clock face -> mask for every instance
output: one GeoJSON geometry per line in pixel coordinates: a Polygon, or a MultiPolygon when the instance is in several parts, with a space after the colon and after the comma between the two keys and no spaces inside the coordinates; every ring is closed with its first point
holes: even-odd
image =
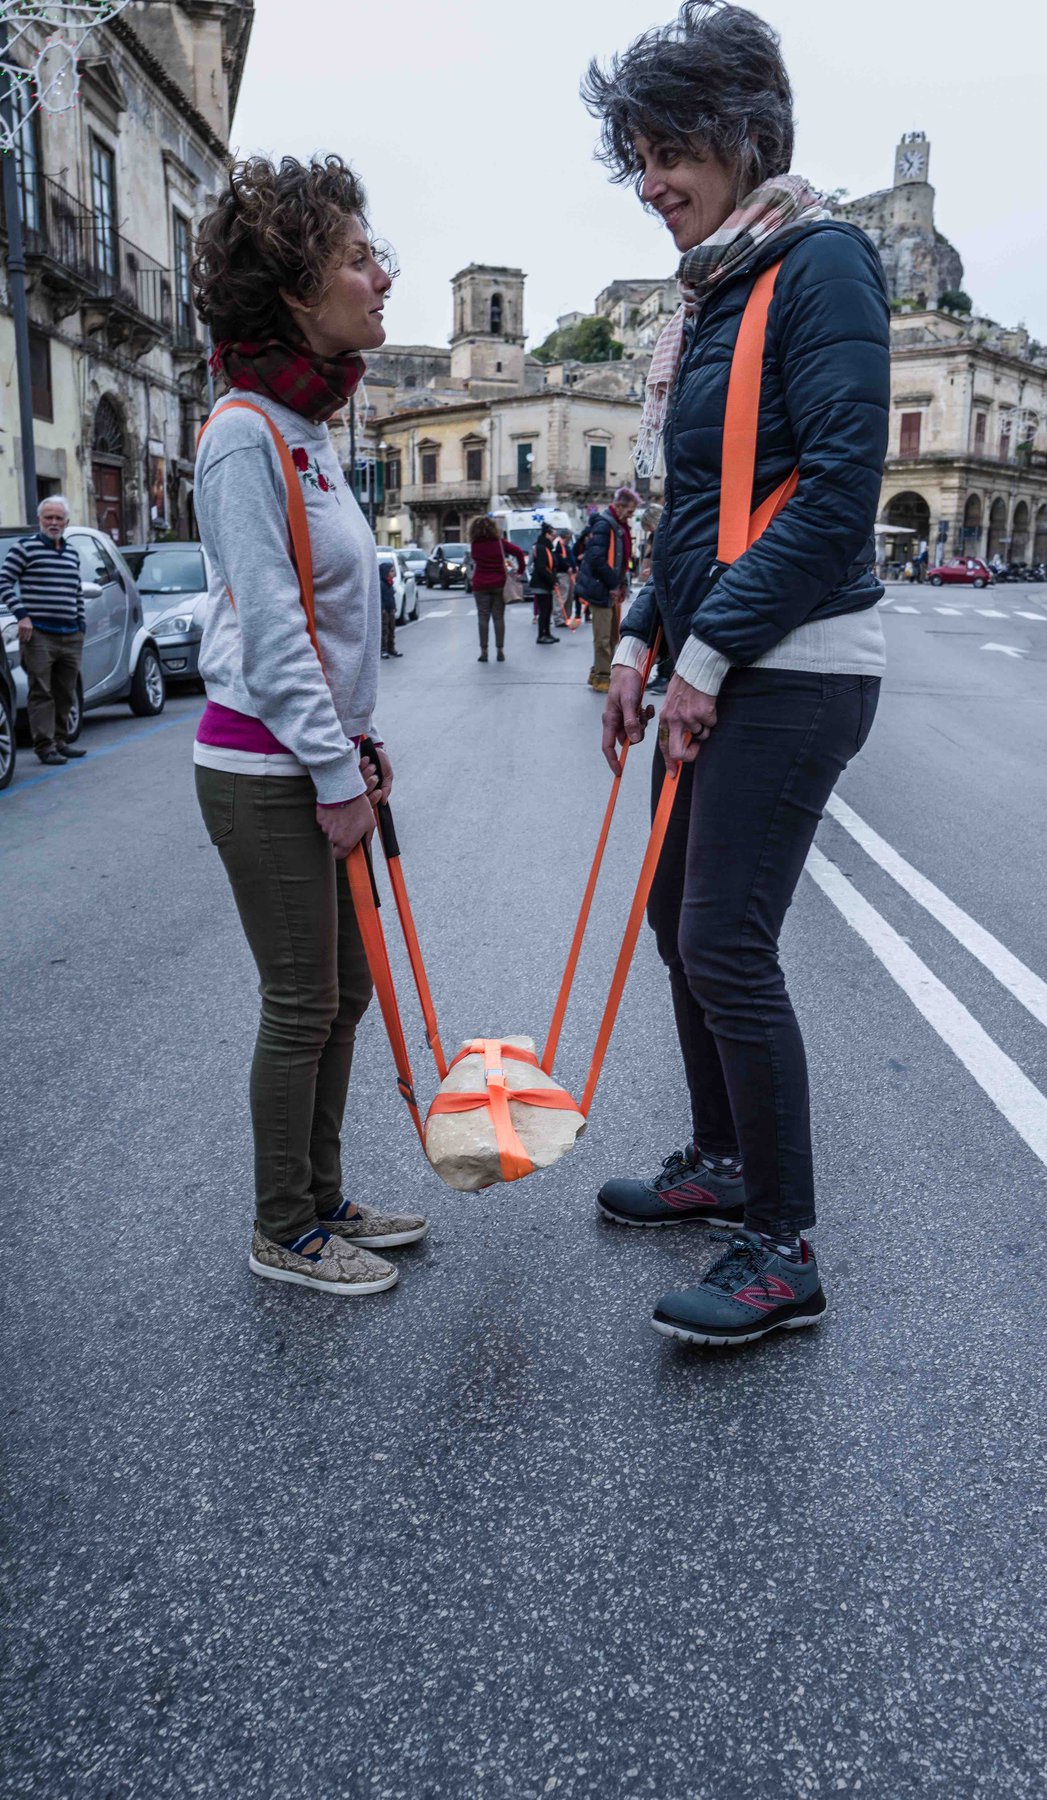
{"type": "Polygon", "coordinates": [[[901,176],[906,179],[917,179],[923,176],[925,165],[925,157],[922,151],[909,149],[903,152],[900,159],[899,168],[901,176]]]}

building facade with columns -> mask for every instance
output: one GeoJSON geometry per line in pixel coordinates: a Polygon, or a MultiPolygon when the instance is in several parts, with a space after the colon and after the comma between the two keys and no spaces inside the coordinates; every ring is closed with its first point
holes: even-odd
{"type": "MultiPolygon", "coordinates": [[[[168,534],[194,535],[192,496],[196,432],[208,409],[207,347],[192,304],[189,270],[194,230],[225,176],[230,122],[244,66],[253,15],[252,0],[140,0],[89,35],[80,60],[80,101],[68,113],[28,118],[19,137],[16,162],[26,254],[38,495],[64,491],[77,520],[101,526],[120,544],[168,534]]],[[[22,523],[25,513],[14,346],[5,257],[0,259],[0,524],[22,523]]],[[[0,220],[0,249],[6,254],[6,229],[0,220]]]]}

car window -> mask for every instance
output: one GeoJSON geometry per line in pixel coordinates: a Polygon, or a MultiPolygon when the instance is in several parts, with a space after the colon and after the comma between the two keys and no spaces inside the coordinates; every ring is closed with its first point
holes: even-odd
{"type": "Polygon", "coordinates": [[[79,558],[81,578],[82,582],[103,585],[111,578],[101,554],[98,542],[87,535],[71,533],[70,538],[79,558]]]}
{"type": "Polygon", "coordinates": [[[112,582],[118,582],[122,585],[120,575],[114,558],[105,544],[98,544],[97,549],[100,557],[106,568],[107,572],[105,579],[112,582]]]}
{"type": "Polygon", "coordinates": [[[140,594],[161,596],[200,593],[206,588],[207,582],[201,549],[194,547],[172,546],[148,547],[127,552],[126,559],[135,578],[140,594]]]}

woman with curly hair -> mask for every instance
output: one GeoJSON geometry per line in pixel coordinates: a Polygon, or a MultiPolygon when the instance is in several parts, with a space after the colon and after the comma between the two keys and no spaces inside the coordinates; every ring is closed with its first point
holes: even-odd
{"type": "Polygon", "coordinates": [[[203,432],[196,468],[194,501],[211,572],[200,665],[208,694],[194,749],[198,798],[207,830],[221,857],[260,977],[261,1015],[250,1080],[257,1214],[248,1266],[257,1275],[339,1295],[364,1295],[392,1286],[398,1271],[372,1249],[413,1242],[428,1229],[421,1216],[390,1217],[354,1203],[342,1187],[341,1131],[357,1027],[372,989],[343,859],[374,830],[373,799],[388,796],[393,772],[383,749],[361,758],[360,742],[372,729],[379,651],[379,574],[374,540],[334,454],[326,421],[346,404],[364,372],[363,353],[384,343],[383,308],[393,278],[371,244],[361,183],[341,158],[308,162],[254,158],[233,167],[225,191],[199,229],[193,275],[197,308],[215,342],[212,368],[227,386],[203,432]],[[320,662],[309,638],[288,532],[288,489],[272,427],[283,439],[306,506],[320,662]]]}
{"type": "Polygon", "coordinates": [[[776,33],[750,10],[713,0],[688,0],[672,25],[645,33],[605,70],[592,63],[582,93],[602,128],[602,159],[664,223],[680,254],[681,308],[655,347],[637,451],[637,473],[649,475],[664,454],[665,505],[654,541],[651,579],[627,613],[604,713],[604,753],[616,768],[619,744],[640,742],[653,708],[643,708],[641,666],[658,622],[675,664],[660,717],[654,787],[678,768],[681,786],[648,912],[667,969],[690,1097],[692,1141],[652,1181],[612,1180],[600,1192],[600,1208],[613,1220],[646,1227],[704,1221],[731,1228],[731,1246],[699,1284],[659,1300],[654,1327],[682,1340],[716,1345],[816,1323],[827,1306],[808,1233],[816,1221],[805,1050],[778,959],[778,937],[825,803],[872,726],[884,661],[873,531],[886,446],[889,397],[888,301],[877,253],[861,231],[832,219],[820,195],[791,169],[793,100],[776,33]],[[750,548],[726,567],[718,559],[722,443],[729,372],[742,317],[758,276],[779,263],[764,349],[752,500],[754,510],[798,471],[796,491],[750,548]]]}
{"type": "Polygon", "coordinates": [[[496,520],[488,514],[475,520],[470,536],[470,553],[472,565],[471,586],[476,603],[480,648],[479,663],[487,663],[490,625],[493,619],[497,660],[505,662],[505,584],[508,572],[507,555],[511,555],[516,562],[518,572],[522,575],[526,568],[526,555],[521,548],[502,536],[496,520]]]}

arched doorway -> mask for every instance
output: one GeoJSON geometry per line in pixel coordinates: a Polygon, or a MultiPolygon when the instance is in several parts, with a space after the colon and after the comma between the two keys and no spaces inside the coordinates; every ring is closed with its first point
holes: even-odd
{"type": "Polygon", "coordinates": [[[1047,563],[1047,504],[1040,506],[1036,514],[1032,556],[1034,563],[1047,563]]]}
{"type": "Polygon", "coordinates": [[[92,440],[92,479],[97,527],[118,543],[125,542],[124,521],[124,474],[126,458],[124,427],[120,411],[115,401],[104,395],[96,411],[92,440]]]}
{"type": "Polygon", "coordinates": [[[985,555],[991,560],[994,556],[1002,556],[1005,544],[1007,508],[1004,500],[998,497],[991,505],[989,516],[988,535],[985,555]]]}
{"type": "Polygon", "coordinates": [[[1010,560],[1024,564],[1027,559],[1030,515],[1029,505],[1021,500],[1016,506],[1013,517],[1010,541],[1010,560]]]}
{"type": "Polygon", "coordinates": [[[921,495],[910,490],[892,497],[885,509],[881,523],[893,528],[893,534],[877,534],[883,545],[882,554],[888,563],[916,554],[921,542],[930,540],[930,508],[921,495]]]}
{"type": "Polygon", "coordinates": [[[982,529],[982,500],[978,494],[970,494],[966,502],[963,519],[963,553],[968,556],[978,556],[982,529]]]}

